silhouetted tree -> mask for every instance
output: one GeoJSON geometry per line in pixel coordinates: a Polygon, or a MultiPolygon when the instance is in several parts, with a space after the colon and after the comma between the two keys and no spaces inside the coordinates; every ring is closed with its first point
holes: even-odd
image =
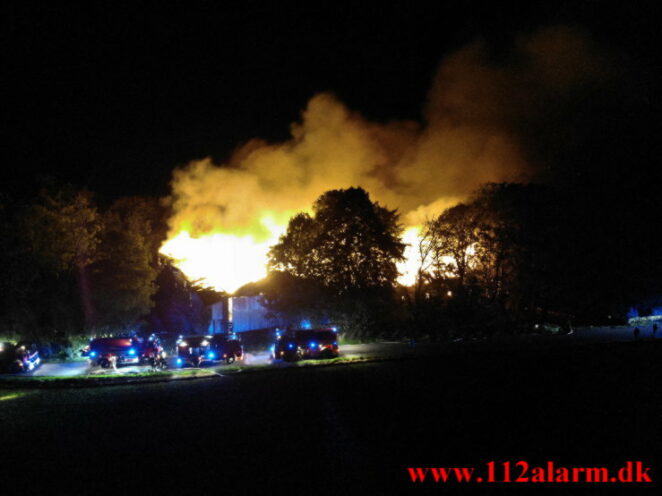
{"type": "Polygon", "coordinates": [[[3,257],[0,266],[0,316],[0,333],[6,337],[16,337],[27,329],[37,329],[37,313],[33,311],[32,305],[36,294],[41,292],[40,286],[41,272],[37,258],[25,235],[26,207],[6,194],[1,194],[0,199],[0,251],[3,257]]]}
{"type": "Polygon", "coordinates": [[[359,289],[394,286],[398,274],[396,262],[403,260],[404,244],[400,241],[401,227],[398,223],[398,213],[394,210],[389,210],[371,201],[367,192],[360,188],[351,188],[344,190],[333,190],[322,195],[313,206],[314,215],[299,214],[290,221],[287,232],[271,250],[269,256],[270,269],[284,271],[296,276],[317,281],[339,293],[359,289]]]}
{"type": "Polygon", "coordinates": [[[77,190],[70,186],[42,190],[35,202],[26,209],[22,224],[22,232],[39,269],[41,287],[33,293],[35,300],[32,306],[39,316],[39,325],[44,333],[79,333],[92,322],[93,314],[88,268],[97,258],[103,222],[89,191],[77,190]]]}
{"type": "Polygon", "coordinates": [[[196,334],[205,332],[209,320],[203,300],[198,294],[195,287],[190,283],[182,272],[173,265],[170,260],[161,256],[160,269],[155,281],[157,290],[153,296],[154,305],[147,319],[150,331],[157,331],[174,332],[184,334],[196,334]]]}
{"type": "Polygon", "coordinates": [[[451,277],[457,279],[458,287],[464,288],[469,271],[475,267],[477,259],[476,254],[477,245],[480,238],[480,218],[482,213],[474,204],[468,205],[460,204],[446,210],[436,218],[428,221],[424,228],[423,240],[428,240],[430,253],[432,260],[432,266],[438,278],[451,277]]]}
{"type": "Polygon", "coordinates": [[[91,266],[92,278],[92,291],[96,313],[94,322],[96,328],[117,331],[138,325],[142,318],[148,314],[153,305],[152,296],[156,290],[155,281],[157,273],[156,254],[153,250],[153,230],[149,210],[143,209],[144,202],[128,199],[120,199],[113,204],[104,215],[104,229],[101,235],[98,260],[91,266]]]}
{"type": "MultiPolygon", "coordinates": [[[[343,321],[357,333],[365,335],[377,328],[386,328],[389,324],[388,314],[393,306],[393,291],[398,275],[396,263],[403,260],[404,245],[400,239],[402,229],[398,222],[398,213],[371,201],[367,192],[360,188],[350,188],[345,190],[335,190],[324,193],[313,205],[313,215],[299,214],[291,219],[286,233],[269,252],[269,267],[271,271],[283,272],[300,281],[299,287],[315,285],[318,301],[323,303],[325,314],[337,321],[343,321]]],[[[293,301],[299,298],[274,298],[268,294],[272,301],[293,301]]]]}
{"type": "Polygon", "coordinates": [[[426,223],[423,232],[423,241],[430,251],[431,269],[420,278],[439,301],[439,320],[446,319],[452,328],[464,327],[464,332],[475,331],[480,327],[503,327],[509,318],[518,318],[525,314],[543,313],[556,305],[558,274],[563,272],[558,264],[561,256],[558,232],[561,220],[555,207],[556,198],[552,189],[542,185],[488,184],[475,193],[470,202],[450,208],[426,223]],[[443,298],[446,290],[451,290],[452,297],[443,298]]]}
{"type": "Polygon", "coordinates": [[[280,238],[279,243],[272,247],[269,254],[271,268],[300,278],[320,280],[324,277],[317,250],[319,225],[308,213],[299,213],[290,219],[286,233],[280,238]]]}

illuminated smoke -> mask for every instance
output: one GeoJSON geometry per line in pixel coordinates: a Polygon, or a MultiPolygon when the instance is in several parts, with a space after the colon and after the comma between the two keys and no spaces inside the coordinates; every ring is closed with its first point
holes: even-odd
{"type": "MultiPolygon", "coordinates": [[[[445,58],[437,71],[424,108],[424,122],[403,121],[375,124],[349,109],[331,93],[320,93],[311,98],[297,123],[291,124],[291,140],[272,144],[256,139],[241,145],[226,164],[214,164],[211,159],[197,160],[174,172],[171,197],[174,213],[170,221],[170,238],[161,251],[179,260],[180,267],[193,279],[203,278],[216,288],[230,291],[265,275],[265,257],[269,246],[282,234],[292,213],[309,210],[315,199],[327,190],[360,185],[385,207],[398,208],[407,231],[407,242],[416,242],[416,228],[425,219],[462,200],[486,182],[525,181],[535,175],[538,165],[527,141],[527,130],[544,124],[548,105],[587,81],[605,76],[604,69],[586,36],[571,28],[550,28],[516,42],[513,52],[497,61],[479,41],[445,58]]],[[[416,263],[412,250],[401,270],[414,270],[401,281],[411,283],[416,263]]]]}

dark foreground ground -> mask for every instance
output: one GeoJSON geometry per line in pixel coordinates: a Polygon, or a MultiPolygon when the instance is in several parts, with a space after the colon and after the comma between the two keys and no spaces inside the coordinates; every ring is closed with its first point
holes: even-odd
{"type": "MultiPolygon", "coordinates": [[[[526,484],[488,485],[411,484],[405,467],[482,466],[487,461],[524,460],[534,466],[553,459],[558,465],[619,467],[629,460],[643,460],[655,482],[662,479],[662,370],[660,341],[586,345],[560,349],[492,352],[466,351],[437,357],[320,368],[281,370],[187,382],[62,390],[0,391],[0,473],[4,494],[23,492],[7,490],[16,479],[27,492],[36,483],[65,488],[69,494],[193,494],[252,493],[271,494],[282,487],[289,493],[383,494],[468,492],[547,493],[560,487],[526,484]]],[[[567,494],[659,493],[661,484],[641,486],[569,484],[559,492],[567,494]]]]}

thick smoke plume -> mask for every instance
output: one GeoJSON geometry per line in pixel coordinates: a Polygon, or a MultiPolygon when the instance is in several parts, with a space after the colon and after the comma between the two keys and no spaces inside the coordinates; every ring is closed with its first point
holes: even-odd
{"type": "Polygon", "coordinates": [[[309,209],[316,198],[329,189],[362,186],[377,201],[390,208],[398,208],[406,225],[418,225],[426,215],[437,213],[465,198],[485,182],[526,181],[535,176],[542,164],[530,143],[532,132],[540,133],[555,120],[548,113],[559,105],[566,105],[580,91],[609,76],[607,66],[586,34],[575,28],[555,27],[518,39],[508,53],[494,53],[479,41],[463,48],[441,62],[428,95],[423,122],[404,121],[385,123],[372,122],[348,108],[332,94],[320,93],[311,98],[297,123],[291,124],[291,139],[281,143],[269,143],[256,139],[241,145],[226,164],[216,164],[208,159],[193,162],[175,171],[172,183],[173,216],[170,221],[171,237],[186,229],[195,237],[213,232],[251,233],[260,242],[269,236],[268,221],[283,225],[292,213],[309,209]]]}

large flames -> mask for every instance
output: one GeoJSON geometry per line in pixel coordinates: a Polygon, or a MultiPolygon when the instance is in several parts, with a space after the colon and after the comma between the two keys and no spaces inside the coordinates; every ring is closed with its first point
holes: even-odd
{"type": "Polygon", "coordinates": [[[215,232],[195,237],[187,230],[183,230],[167,241],[161,248],[162,253],[174,259],[176,264],[190,279],[220,291],[232,293],[245,284],[259,280],[267,276],[266,266],[267,254],[270,248],[286,230],[287,225],[275,223],[273,214],[265,213],[261,219],[261,225],[268,233],[265,240],[264,230],[258,234],[249,232],[240,234],[225,232],[215,232]]]}
{"type": "MultiPolygon", "coordinates": [[[[236,234],[224,232],[215,232],[194,238],[188,230],[183,230],[168,240],[161,248],[162,253],[174,259],[177,266],[192,280],[199,281],[202,285],[211,287],[217,290],[232,293],[245,284],[259,280],[267,276],[266,263],[269,249],[286,230],[286,224],[279,224],[274,221],[275,216],[265,212],[261,224],[270,232],[266,239],[260,240],[261,236],[249,233],[243,234],[236,234]]],[[[404,232],[403,241],[411,245],[405,250],[406,260],[397,266],[401,275],[398,282],[404,285],[414,284],[419,265],[417,259],[418,228],[409,228],[404,232]]]]}

